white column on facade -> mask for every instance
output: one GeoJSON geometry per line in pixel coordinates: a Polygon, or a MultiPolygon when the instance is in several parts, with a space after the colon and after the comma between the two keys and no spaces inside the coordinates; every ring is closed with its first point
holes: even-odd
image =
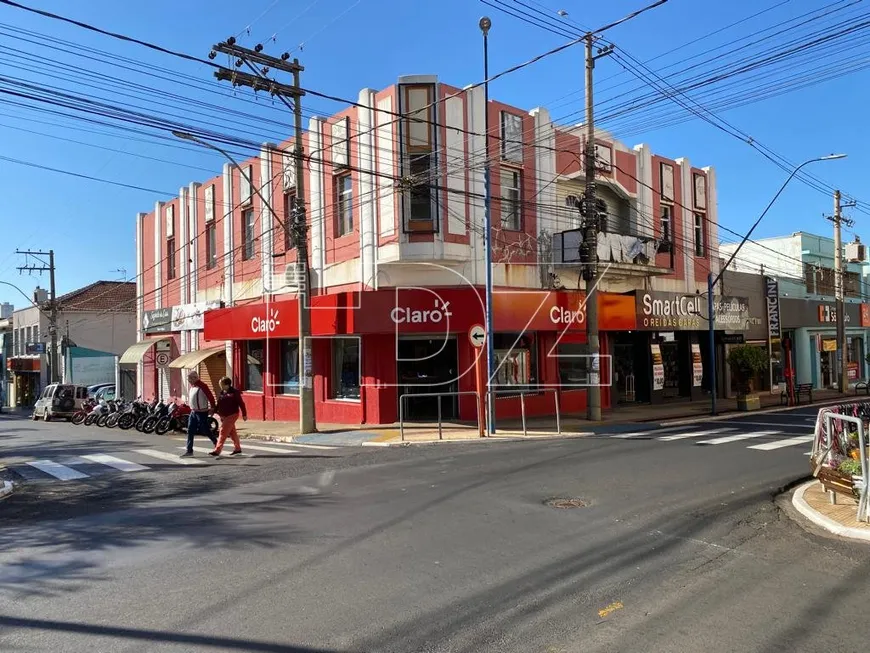
{"type": "Polygon", "coordinates": [[[154,268],[153,272],[154,278],[154,294],[153,299],[155,308],[162,308],[162,268],[163,240],[162,236],[165,218],[163,202],[156,202],[154,210],[154,268]]]}
{"type": "Polygon", "coordinates": [[[717,194],[716,171],[711,165],[703,169],[707,176],[707,184],[706,189],[707,223],[710,265],[714,275],[718,275],[720,267],[718,225],[718,203],[717,194]]]}
{"type": "Polygon", "coordinates": [[[234,275],[235,265],[233,227],[235,216],[234,208],[235,202],[233,188],[233,173],[234,167],[228,163],[223,166],[222,180],[223,184],[223,201],[221,209],[224,237],[223,276],[224,280],[223,299],[228,307],[232,305],[234,297],[234,275]]]}
{"type": "Polygon", "coordinates": [[[360,105],[357,112],[358,118],[357,160],[360,214],[360,244],[361,290],[375,289],[377,276],[376,221],[376,209],[377,199],[375,191],[375,179],[373,173],[375,169],[373,121],[374,117],[372,108],[375,100],[375,90],[363,89],[359,94],[358,101],[360,105]]]}
{"type": "Polygon", "coordinates": [[[310,279],[311,286],[317,288],[322,286],[325,268],[325,240],[324,207],[323,167],[320,161],[327,154],[323,152],[322,122],[320,118],[314,117],[309,120],[309,142],[308,153],[310,157],[310,169],[308,189],[309,197],[307,216],[310,237],[309,246],[310,269],[313,274],[310,279]]]}
{"type": "Polygon", "coordinates": [[[680,213],[682,217],[682,243],[677,243],[675,237],[675,246],[678,250],[681,246],[683,251],[685,274],[685,292],[694,294],[695,288],[694,265],[694,221],[691,165],[687,158],[680,158],[675,161],[680,166],[681,196],[682,209],[680,213]]]}
{"type": "Polygon", "coordinates": [[[261,231],[261,275],[264,294],[275,292],[275,280],[276,276],[273,272],[274,234],[284,234],[281,226],[275,219],[269,206],[275,207],[273,188],[273,171],[272,156],[277,147],[271,143],[264,143],[261,147],[260,156],[260,177],[261,183],[259,187],[263,200],[255,192],[253,200],[259,208],[261,231]]]}
{"type": "Polygon", "coordinates": [[[199,263],[198,250],[201,235],[199,232],[199,226],[198,203],[197,198],[201,185],[197,183],[191,183],[188,188],[188,225],[190,261],[189,274],[189,302],[196,302],[198,293],[198,267],[199,263]]]}
{"type": "MultiPolygon", "coordinates": [[[[179,192],[178,229],[176,241],[180,243],[178,250],[179,259],[177,268],[179,273],[179,295],[181,304],[186,304],[190,302],[189,295],[189,275],[190,267],[189,258],[190,254],[188,227],[188,218],[189,202],[188,191],[187,187],[181,187],[179,192]]],[[[184,354],[190,352],[189,332],[183,331],[180,335],[180,353],[184,354]]]]}
{"type": "Polygon", "coordinates": [[[482,236],[484,228],[485,216],[483,198],[485,193],[483,164],[486,160],[484,131],[485,131],[484,89],[480,87],[470,88],[466,86],[467,105],[468,137],[469,145],[466,166],[469,170],[469,183],[471,196],[470,207],[470,239],[472,247],[472,266],[469,271],[470,281],[476,285],[483,284],[485,277],[485,255],[482,236]]]}
{"type": "MultiPolygon", "coordinates": [[[[144,334],[142,330],[143,315],[144,309],[144,225],[145,213],[138,213],[136,217],[136,263],[137,267],[136,274],[136,336],[137,342],[144,339],[144,334]]],[[[136,376],[137,392],[141,394],[144,383],[144,367],[141,359],[137,364],[136,376]]]]}
{"type": "MultiPolygon", "coordinates": [[[[556,184],[555,180],[556,171],[555,131],[549,111],[544,108],[539,107],[532,110],[530,114],[534,119],[534,145],[536,166],[536,197],[535,202],[538,207],[555,207],[557,202],[556,184]]],[[[537,210],[537,231],[536,235],[538,242],[549,239],[555,231],[558,231],[555,216],[545,208],[537,210]]],[[[550,261],[541,261],[542,264],[550,261]]]]}
{"type": "Polygon", "coordinates": [[[654,208],[653,179],[653,167],[651,150],[647,144],[639,144],[633,148],[636,154],[637,165],[636,176],[638,181],[636,205],[635,228],[638,235],[652,238],[655,234],[655,226],[657,218],[654,208]]]}

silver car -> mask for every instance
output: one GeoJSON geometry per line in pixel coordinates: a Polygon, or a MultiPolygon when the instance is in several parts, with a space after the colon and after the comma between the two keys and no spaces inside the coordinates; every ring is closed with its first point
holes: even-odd
{"type": "Polygon", "coordinates": [[[53,383],[47,386],[35,404],[32,419],[37,421],[40,417],[46,422],[56,417],[67,418],[81,408],[82,404],[88,395],[88,387],[68,384],[53,383]]]}

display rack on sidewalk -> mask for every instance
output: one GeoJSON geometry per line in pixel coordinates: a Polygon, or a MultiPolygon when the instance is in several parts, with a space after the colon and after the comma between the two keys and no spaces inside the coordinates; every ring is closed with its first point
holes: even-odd
{"type": "Polygon", "coordinates": [[[858,502],[857,517],[858,521],[870,521],[870,496],[868,492],[868,440],[867,435],[870,430],[870,401],[847,403],[821,408],[817,416],[810,462],[813,474],[829,494],[832,503],[836,503],[837,494],[852,495],[858,502]]]}

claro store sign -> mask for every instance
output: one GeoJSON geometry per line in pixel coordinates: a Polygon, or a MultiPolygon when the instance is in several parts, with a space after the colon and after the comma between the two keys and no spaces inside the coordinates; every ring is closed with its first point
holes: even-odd
{"type": "MultiPolygon", "coordinates": [[[[709,328],[707,317],[707,298],[700,295],[682,295],[660,292],[638,292],[636,296],[637,329],[655,331],[690,331],[705,330],[709,328]]],[[[715,329],[736,331],[748,329],[750,321],[748,298],[721,296],[716,296],[714,301],[715,329]]]]}

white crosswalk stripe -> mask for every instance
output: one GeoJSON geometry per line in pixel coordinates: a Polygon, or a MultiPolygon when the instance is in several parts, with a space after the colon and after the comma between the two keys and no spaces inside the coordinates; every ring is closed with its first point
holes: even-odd
{"type": "Polygon", "coordinates": [[[79,456],[82,458],[90,461],[108,466],[118,470],[126,472],[141,471],[149,469],[147,466],[132,462],[113,456],[105,454],[90,454],[79,456]]]}
{"type": "Polygon", "coordinates": [[[178,454],[152,449],[137,449],[133,451],[138,454],[155,458],[165,461],[183,465],[203,464],[202,460],[196,459],[191,457],[185,458],[181,458],[178,454]]]}
{"type": "Polygon", "coordinates": [[[815,436],[813,435],[804,435],[776,441],[746,447],[750,449],[765,451],[774,450],[786,447],[799,445],[811,442],[815,436]]]}
{"type": "Polygon", "coordinates": [[[781,431],[757,431],[759,432],[742,433],[699,442],[696,444],[703,445],[716,445],[763,437],[781,434],[781,431]]]}
{"type": "Polygon", "coordinates": [[[70,480],[88,478],[89,475],[78,471],[70,467],[48,460],[43,460],[39,461],[31,461],[26,464],[60,480],[70,480]]]}
{"type": "Polygon", "coordinates": [[[663,441],[673,441],[692,438],[696,437],[700,437],[733,431],[733,428],[720,428],[718,429],[712,429],[697,431],[693,431],[660,437],[656,439],[663,441]]]}

